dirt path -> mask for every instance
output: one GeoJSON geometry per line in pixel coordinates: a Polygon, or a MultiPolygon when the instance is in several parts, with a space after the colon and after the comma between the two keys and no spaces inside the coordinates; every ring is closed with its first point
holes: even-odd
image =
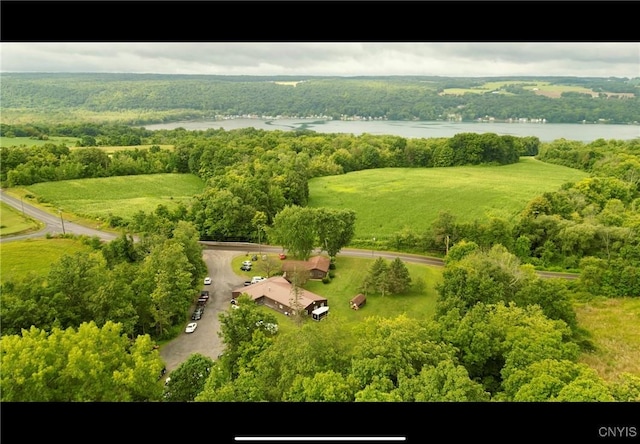
{"type": "Polygon", "coordinates": [[[224,349],[224,345],[218,335],[220,324],[217,314],[230,308],[231,290],[243,286],[244,278],[236,274],[231,267],[232,258],[243,253],[236,251],[205,249],[202,254],[209,271],[209,275],[212,279],[212,284],[201,288],[210,290],[210,298],[202,318],[197,322],[198,326],[195,332],[188,334],[183,332],[175,339],[162,346],[160,350],[160,354],[165,362],[168,374],[189,358],[190,354],[199,353],[215,360],[224,349]]]}

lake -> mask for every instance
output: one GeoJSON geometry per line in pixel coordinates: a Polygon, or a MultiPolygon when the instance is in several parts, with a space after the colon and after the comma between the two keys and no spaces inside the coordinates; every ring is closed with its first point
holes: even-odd
{"type": "Polygon", "coordinates": [[[150,130],[183,128],[187,130],[225,129],[229,130],[252,127],[265,130],[281,130],[286,131],[307,129],[321,133],[342,133],[360,135],[365,133],[377,135],[386,134],[400,136],[406,138],[428,138],[451,137],[459,133],[469,132],[476,133],[494,133],[500,135],[511,135],[519,137],[530,136],[538,137],[543,143],[563,138],[588,143],[598,139],[632,140],[640,137],[640,125],[586,124],[517,123],[495,122],[456,122],[434,121],[355,121],[304,119],[278,119],[236,118],[238,119],[189,121],[144,125],[150,130]]]}

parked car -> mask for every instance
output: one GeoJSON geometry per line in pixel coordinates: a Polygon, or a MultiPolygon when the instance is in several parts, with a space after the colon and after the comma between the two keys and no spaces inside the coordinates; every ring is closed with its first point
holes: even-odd
{"type": "Polygon", "coordinates": [[[254,276],[251,281],[251,284],[254,284],[261,281],[266,279],[266,278],[259,276],[254,276]]]}
{"type": "Polygon", "coordinates": [[[250,271],[252,267],[250,266],[252,265],[247,265],[243,264],[240,268],[241,270],[246,271],[250,271]]]}
{"type": "Polygon", "coordinates": [[[207,297],[208,299],[209,295],[209,291],[207,290],[202,290],[200,294],[200,297],[207,297]]]}
{"type": "Polygon", "coordinates": [[[192,320],[200,320],[202,316],[202,310],[198,309],[196,310],[195,310],[191,317],[192,320]]]}
{"type": "Polygon", "coordinates": [[[252,281],[244,281],[244,286],[248,286],[252,284],[252,281]]]}
{"type": "Polygon", "coordinates": [[[252,261],[248,260],[246,260],[242,262],[243,267],[244,266],[248,266],[251,267],[252,265],[252,261]]]}
{"type": "Polygon", "coordinates": [[[212,281],[210,277],[206,277],[204,280],[204,285],[209,285],[213,282],[212,281]]]}
{"type": "Polygon", "coordinates": [[[258,259],[257,255],[254,254],[251,259],[253,261],[257,261],[258,259]]]}
{"type": "Polygon", "coordinates": [[[197,326],[197,323],[193,322],[188,324],[185,330],[185,333],[192,333],[196,330],[197,326]]]}

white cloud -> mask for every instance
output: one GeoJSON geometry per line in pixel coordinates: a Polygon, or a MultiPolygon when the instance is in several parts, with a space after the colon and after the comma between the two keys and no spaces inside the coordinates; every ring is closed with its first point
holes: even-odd
{"type": "Polygon", "coordinates": [[[492,76],[512,76],[516,75],[549,76],[640,77],[640,43],[631,42],[563,43],[342,43],[177,43],[0,43],[0,69],[4,72],[110,72],[241,75],[330,75],[347,76],[386,75],[492,76]]]}

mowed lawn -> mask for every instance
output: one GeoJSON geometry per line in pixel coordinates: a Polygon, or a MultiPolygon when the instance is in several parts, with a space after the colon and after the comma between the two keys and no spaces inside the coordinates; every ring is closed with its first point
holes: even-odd
{"type": "Polygon", "coordinates": [[[476,219],[484,220],[489,216],[497,216],[513,220],[526,206],[531,199],[548,191],[555,191],[564,183],[588,177],[588,173],[566,167],[545,163],[532,158],[522,158],[519,163],[502,166],[471,166],[440,168],[392,168],[368,170],[312,179],[309,183],[310,198],[309,206],[342,209],[352,209],[356,211],[356,230],[355,239],[387,239],[394,233],[407,228],[418,234],[428,230],[440,211],[447,210],[457,217],[458,222],[470,222],[476,219]]]}
{"type": "Polygon", "coordinates": [[[609,381],[616,381],[622,373],[630,373],[640,378],[640,298],[636,297],[627,298],[601,298],[586,302],[578,302],[574,304],[579,325],[590,332],[592,341],[595,346],[595,350],[581,355],[579,361],[588,365],[597,371],[602,378],[609,381]]]}
{"type": "Polygon", "coordinates": [[[106,219],[111,215],[127,218],[140,210],[147,212],[153,211],[161,204],[171,208],[178,202],[187,203],[193,196],[202,192],[205,185],[203,181],[195,175],[187,174],[154,174],[148,175],[122,176],[103,178],[72,180],[34,184],[24,188],[43,201],[66,212],[73,213],[84,217],[106,219]]]}
{"type": "Polygon", "coordinates": [[[0,201],[0,236],[13,235],[30,231],[37,230],[40,226],[37,222],[27,217],[23,216],[22,212],[0,201]]]}
{"type": "Polygon", "coordinates": [[[26,276],[31,272],[39,276],[46,276],[49,272],[51,265],[56,262],[65,254],[71,254],[81,251],[91,251],[91,248],[74,239],[51,239],[40,238],[17,241],[5,242],[0,244],[0,276],[1,282],[5,282],[9,280],[18,280],[26,276]]]}
{"type": "MultiPolygon", "coordinates": [[[[368,317],[394,318],[403,314],[416,319],[432,319],[435,313],[435,307],[437,296],[435,285],[442,281],[442,268],[404,262],[410,273],[413,285],[409,291],[400,295],[392,295],[368,294],[366,304],[357,311],[350,308],[349,301],[360,292],[360,287],[376,257],[370,259],[340,256],[336,256],[336,270],[331,270],[335,276],[328,285],[314,279],[303,286],[307,290],[327,298],[330,309],[328,319],[318,322],[307,318],[306,323],[311,323],[321,330],[325,323],[337,323],[346,333],[355,328],[368,317]]],[[[286,331],[297,328],[292,319],[266,307],[262,307],[266,312],[275,315],[282,331],[286,331]]],[[[238,267],[234,267],[234,271],[240,275],[249,276],[259,275],[258,266],[252,272],[241,272],[238,267]]],[[[247,258],[243,255],[234,259],[234,264],[238,264],[247,258]]],[[[345,341],[358,336],[345,334],[345,341]]]]}

